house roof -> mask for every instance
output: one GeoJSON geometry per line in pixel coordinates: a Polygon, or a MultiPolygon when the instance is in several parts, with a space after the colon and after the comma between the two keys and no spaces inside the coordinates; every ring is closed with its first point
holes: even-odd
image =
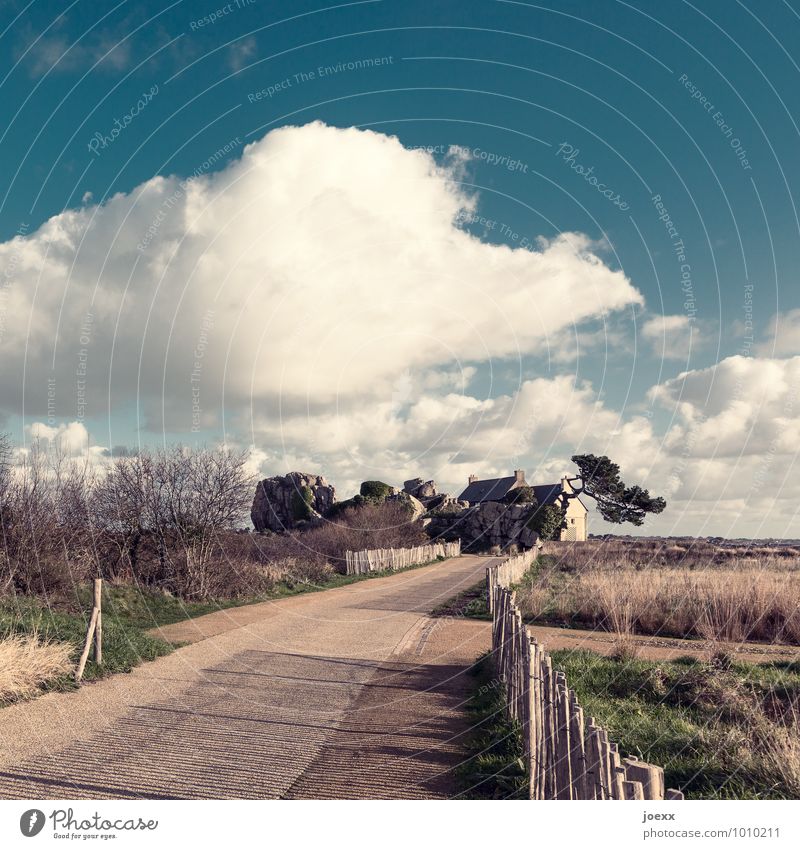
{"type": "Polygon", "coordinates": [[[538,485],[532,486],[536,500],[539,505],[553,504],[562,492],[562,487],[560,483],[554,484],[538,485]]]}
{"type": "Polygon", "coordinates": [[[471,503],[481,503],[487,501],[500,501],[511,489],[516,482],[516,476],[512,476],[476,481],[468,485],[466,489],[459,495],[459,500],[469,501],[471,503]]]}
{"type": "MultiPolygon", "coordinates": [[[[464,500],[473,503],[480,503],[490,501],[501,501],[511,490],[517,481],[515,476],[509,476],[500,478],[476,481],[469,485],[459,496],[459,500],[464,500]]],[[[560,482],[551,484],[535,485],[531,487],[535,496],[538,505],[553,504],[562,493],[562,486],[560,482]]]]}

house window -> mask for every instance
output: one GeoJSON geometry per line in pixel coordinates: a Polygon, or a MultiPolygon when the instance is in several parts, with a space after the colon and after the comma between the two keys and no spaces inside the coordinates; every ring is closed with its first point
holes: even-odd
{"type": "Polygon", "coordinates": [[[570,523],[574,525],[575,524],[575,520],[576,519],[572,518],[570,519],[570,523]]]}

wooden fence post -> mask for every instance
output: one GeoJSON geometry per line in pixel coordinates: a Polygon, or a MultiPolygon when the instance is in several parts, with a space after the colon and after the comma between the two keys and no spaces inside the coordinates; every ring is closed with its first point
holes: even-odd
{"type": "Polygon", "coordinates": [[[93,608],[88,627],[85,642],[75,674],[75,682],[80,683],[88,657],[94,634],[97,620],[98,612],[96,608],[93,608]]]}
{"type": "Polygon", "coordinates": [[[532,564],[536,550],[494,564],[486,569],[487,602],[492,616],[492,648],[498,678],[504,684],[507,716],[521,724],[523,735],[523,758],[529,770],[528,798],[532,799],[667,800],[684,799],[683,792],[664,789],[664,771],[659,767],[631,757],[621,760],[617,744],[609,742],[608,731],[597,725],[591,716],[587,723],[574,691],[569,689],[565,674],[554,670],[551,658],[529,633],[516,602],[516,594],[511,588],[532,564]]]}
{"type": "Polygon", "coordinates": [[[90,650],[94,641],[95,660],[98,664],[102,663],[102,615],[101,611],[102,595],[102,579],[94,579],[93,600],[93,605],[82,652],[74,676],[76,683],[81,681],[90,650]]]}
{"type": "Polygon", "coordinates": [[[94,657],[95,661],[98,665],[102,664],[102,579],[97,577],[94,581],[94,607],[97,611],[94,639],[94,657]]]}

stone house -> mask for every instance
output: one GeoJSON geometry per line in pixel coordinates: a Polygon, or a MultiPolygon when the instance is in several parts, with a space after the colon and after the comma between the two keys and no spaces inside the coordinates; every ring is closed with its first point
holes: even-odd
{"type": "MultiPolygon", "coordinates": [[[[531,485],[538,505],[555,504],[560,506],[566,504],[566,527],[561,530],[561,540],[570,541],[586,541],[588,534],[588,511],[565,475],[559,483],[542,485],[531,485]]],[[[470,506],[476,506],[490,502],[501,502],[513,490],[527,485],[524,470],[515,470],[514,475],[500,478],[480,480],[474,475],[469,476],[467,488],[459,495],[459,500],[469,502],[470,506]]]]}

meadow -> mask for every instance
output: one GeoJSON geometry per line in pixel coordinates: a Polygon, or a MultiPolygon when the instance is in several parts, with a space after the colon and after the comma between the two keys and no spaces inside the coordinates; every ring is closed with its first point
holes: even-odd
{"type": "Polygon", "coordinates": [[[518,591],[519,604],[528,620],[610,631],[624,635],[633,633],[740,643],[748,641],[800,645],[800,547],[769,545],[722,545],[701,541],[649,540],[627,540],[594,540],[578,544],[546,543],[536,566],[518,591]]]}

